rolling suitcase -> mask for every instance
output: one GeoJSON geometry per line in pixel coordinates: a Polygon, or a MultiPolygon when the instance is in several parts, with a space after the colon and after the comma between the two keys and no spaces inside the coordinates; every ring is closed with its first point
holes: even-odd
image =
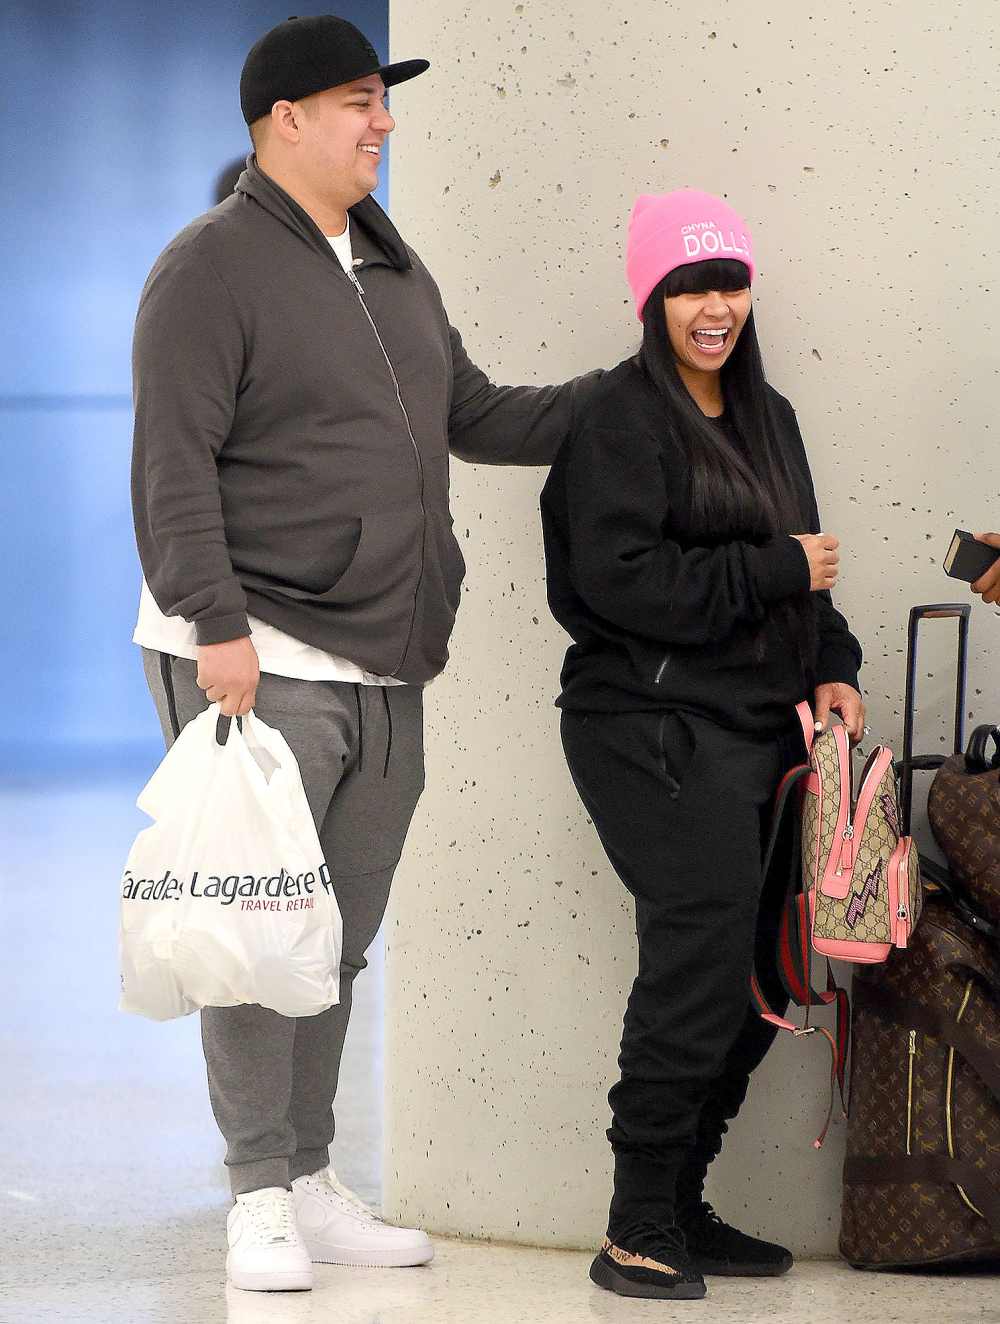
{"type": "MultiPolygon", "coordinates": [[[[968,894],[959,877],[923,858],[921,870],[931,886],[922,918],[906,950],[895,952],[885,966],[858,971],[853,983],[852,1078],[844,1178],[840,1250],[854,1268],[886,1269],[1000,1260],[1000,926],[968,894]]],[[[899,768],[904,832],[910,827],[913,771],[938,769],[947,761],[943,755],[913,755],[917,636],[921,620],[958,619],[959,637],[953,758],[962,757],[969,606],[945,605],[914,608],[910,615],[903,755],[899,768]]]]}
{"type": "Polygon", "coordinates": [[[947,859],[949,869],[970,899],[994,922],[1000,922],[1000,727],[986,724],[975,728],[964,754],[954,754],[946,759],[935,774],[928,802],[928,817],[934,837],[947,859]]]}

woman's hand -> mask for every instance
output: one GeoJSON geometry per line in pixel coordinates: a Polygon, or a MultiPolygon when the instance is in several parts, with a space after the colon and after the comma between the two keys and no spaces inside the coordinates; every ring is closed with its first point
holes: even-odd
{"type": "Polygon", "coordinates": [[[816,687],[814,709],[817,732],[826,729],[831,710],[839,714],[846,727],[852,744],[858,744],[863,737],[866,711],[862,695],[849,685],[842,683],[827,683],[816,687]]]}
{"type": "MultiPolygon", "coordinates": [[[[972,591],[982,596],[984,603],[993,604],[1000,602],[1000,558],[998,558],[990,569],[972,585],[972,591]]],[[[1000,533],[977,533],[976,540],[995,548],[1000,549],[1000,533]]]]}
{"type": "Polygon", "coordinates": [[[810,591],[830,590],[835,583],[839,573],[839,540],[833,535],[821,534],[790,535],[801,542],[808,560],[810,572],[810,591]]]}

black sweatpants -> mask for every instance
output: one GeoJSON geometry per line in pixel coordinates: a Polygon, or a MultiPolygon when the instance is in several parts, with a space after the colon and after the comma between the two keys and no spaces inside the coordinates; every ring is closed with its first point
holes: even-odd
{"type": "Polygon", "coordinates": [[[562,741],[572,776],[612,865],[635,899],[639,970],[626,1007],[620,1058],[621,1079],[609,1093],[614,1118],[608,1134],[615,1154],[615,1189],[610,1219],[612,1233],[649,1219],[662,1222],[699,1201],[707,1165],[720,1149],[725,1128],[745,1099],[750,1074],[763,1059],[777,1032],[749,1007],[749,981],[755,958],[764,988],[776,1010],[788,1004],[776,971],[775,936],[787,871],[779,861],[763,894],[761,859],[775,789],[785,770],[805,757],[799,726],[778,737],[760,738],[728,731],[705,719],[678,712],[605,714],[562,712],[562,741]]]}

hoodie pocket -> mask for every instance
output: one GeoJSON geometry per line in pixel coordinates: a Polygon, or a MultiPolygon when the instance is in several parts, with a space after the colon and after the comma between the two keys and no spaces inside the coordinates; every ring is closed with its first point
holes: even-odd
{"type": "Polygon", "coordinates": [[[340,576],[325,590],[314,595],[314,600],[325,603],[361,606],[379,602],[396,603],[401,597],[412,598],[420,575],[423,556],[423,520],[420,512],[407,507],[363,517],[359,540],[353,557],[340,576]]]}
{"type": "Polygon", "coordinates": [[[305,577],[297,575],[295,583],[260,576],[240,575],[244,585],[261,592],[307,603],[334,604],[367,609],[377,614],[380,603],[383,611],[399,610],[413,599],[422,564],[423,524],[421,512],[408,506],[363,517],[350,522],[353,544],[353,554],[348,546],[342,546],[339,534],[333,541],[338,553],[324,557],[322,565],[314,563],[305,577]]]}
{"type": "Polygon", "coordinates": [[[680,796],[685,778],[695,754],[697,743],[695,732],[687,716],[679,711],[667,711],[660,715],[658,737],[660,764],[669,798],[676,800],[680,796]]]}
{"type": "Polygon", "coordinates": [[[287,541],[276,551],[256,546],[250,555],[234,558],[241,582],[246,588],[295,600],[308,601],[320,597],[347,574],[357,558],[363,534],[362,520],[358,517],[327,522],[323,528],[310,536],[307,546],[289,545],[287,541]]]}
{"type": "Polygon", "coordinates": [[[305,593],[320,594],[339,581],[350,569],[357,557],[363,533],[362,519],[356,518],[333,525],[328,525],[324,532],[324,551],[302,576],[296,576],[296,580],[305,593]]]}

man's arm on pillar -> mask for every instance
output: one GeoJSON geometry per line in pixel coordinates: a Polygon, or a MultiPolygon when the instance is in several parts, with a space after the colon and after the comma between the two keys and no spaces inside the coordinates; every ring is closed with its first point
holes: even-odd
{"type": "Polygon", "coordinates": [[[453,387],[449,419],[449,447],[461,459],[476,463],[523,465],[549,465],[578,420],[586,413],[587,404],[604,371],[595,370],[557,386],[497,386],[470,360],[458,331],[450,327],[453,387]]]}

